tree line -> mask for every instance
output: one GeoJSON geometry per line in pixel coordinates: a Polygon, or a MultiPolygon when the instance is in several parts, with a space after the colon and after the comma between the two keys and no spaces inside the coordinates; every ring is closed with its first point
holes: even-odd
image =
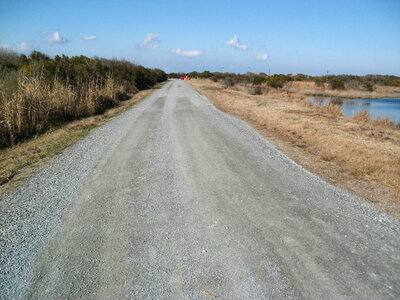
{"type": "Polygon", "coordinates": [[[169,73],[168,78],[178,78],[186,76],[197,78],[209,78],[215,82],[220,81],[227,86],[232,86],[239,83],[258,85],[265,83],[269,86],[275,88],[282,88],[287,82],[294,81],[301,81],[314,82],[318,86],[322,86],[326,84],[333,89],[340,89],[364,87],[369,91],[373,91],[375,85],[392,86],[400,86],[400,77],[392,75],[367,75],[361,76],[344,74],[340,75],[312,76],[304,74],[276,74],[269,76],[264,73],[255,74],[250,72],[243,74],[216,72],[207,71],[199,72],[193,71],[189,73],[169,73]]]}

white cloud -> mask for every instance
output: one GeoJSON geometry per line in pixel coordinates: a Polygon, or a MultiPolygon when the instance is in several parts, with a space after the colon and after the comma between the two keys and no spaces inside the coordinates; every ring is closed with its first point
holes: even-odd
{"type": "Polygon", "coordinates": [[[171,52],[179,56],[194,57],[202,55],[203,52],[199,50],[193,50],[189,51],[183,50],[179,48],[171,50],[171,52]]]}
{"type": "Polygon", "coordinates": [[[30,50],[30,46],[27,44],[29,43],[24,42],[20,43],[19,45],[17,45],[16,49],[17,47],[17,51],[23,52],[29,50],[30,50]]]}
{"type": "Polygon", "coordinates": [[[237,35],[235,34],[233,38],[225,43],[227,45],[231,45],[236,48],[239,49],[244,50],[244,51],[248,49],[248,45],[242,44],[239,39],[237,35]]]}
{"type": "Polygon", "coordinates": [[[61,36],[57,30],[56,32],[48,34],[45,32],[42,33],[44,38],[45,38],[47,42],[51,44],[55,43],[60,44],[64,44],[70,42],[69,40],[61,36]]]}
{"type": "Polygon", "coordinates": [[[256,59],[260,61],[266,61],[268,58],[270,56],[266,53],[259,53],[261,54],[257,54],[256,59]]]}
{"type": "Polygon", "coordinates": [[[85,36],[81,38],[85,41],[92,41],[97,39],[97,36],[95,35],[91,35],[89,36],[85,36]]]}
{"type": "Polygon", "coordinates": [[[11,50],[12,48],[12,46],[11,45],[6,43],[2,43],[1,45],[0,43],[0,48],[2,48],[7,50],[11,50]]]}
{"type": "Polygon", "coordinates": [[[8,44],[6,43],[0,44],[0,48],[1,48],[12,51],[20,52],[24,52],[31,49],[31,48],[27,42],[22,42],[22,43],[15,45],[8,44]]]}
{"type": "Polygon", "coordinates": [[[144,39],[139,45],[140,48],[154,49],[158,48],[160,44],[160,40],[157,38],[161,35],[159,34],[147,33],[144,39]]]}

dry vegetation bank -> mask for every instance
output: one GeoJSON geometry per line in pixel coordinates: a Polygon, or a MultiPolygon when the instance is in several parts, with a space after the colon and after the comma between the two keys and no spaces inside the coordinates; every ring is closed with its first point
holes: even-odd
{"type": "Polygon", "coordinates": [[[103,124],[111,117],[123,111],[150,93],[149,89],[166,80],[168,76],[160,69],[150,69],[122,60],[110,60],[96,57],[90,58],[83,56],[68,57],[64,55],[52,58],[42,53],[34,51],[28,56],[4,50],[0,46],[0,192],[12,187],[14,183],[30,174],[32,168],[37,166],[41,159],[52,157],[88,133],[94,128],[103,124]]]}
{"type": "Polygon", "coordinates": [[[313,106],[304,99],[303,93],[292,89],[290,93],[284,89],[268,89],[267,95],[250,95],[247,89],[241,85],[228,88],[220,83],[209,80],[194,80],[190,82],[197,90],[208,98],[221,110],[239,117],[247,121],[296,162],[333,184],[357,194],[369,200],[390,214],[400,219],[400,130],[391,128],[386,122],[378,120],[371,120],[361,112],[353,118],[342,116],[340,108],[333,104],[323,107],[313,106]]]}
{"type": "Polygon", "coordinates": [[[399,94],[395,94],[394,92],[400,92],[400,87],[388,86],[375,86],[373,91],[368,91],[368,90],[357,87],[340,90],[331,89],[327,83],[320,84],[319,86],[315,84],[315,82],[298,81],[294,81],[286,84],[284,88],[290,92],[299,94],[303,95],[322,96],[330,97],[351,98],[373,99],[384,98],[394,98],[399,97],[399,94]]]}
{"type": "Polygon", "coordinates": [[[104,113],[108,109],[118,106],[120,102],[129,98],[127,94],[151,88],[156,84],[166,80],[167,76],[162,70],[145,68],[123,60],[111,60],[81,56],[68,57],[64,55],[52,58],[42,53],[34,51],[28,57],[4,50],[0,48],[0,148],[8,147],[12,145],[29,139],[38,134],[42,134],[51,127],[60,122],[64,122],[104,113]]]}
{"type": "Polygon", "coordinates": [[[155,89],[151,89],[139,92],[126,101],[120,103],[118,107],[112,108],[105,113],[96,115],[51,127],[47,132],[32,139],[4,149],[0,149],[0,195],[6,191],[15,187],[25,178],[41,167],[45,165],[46,161],[88,134],[93,129],[104,124],[113,117],[121,113],[129,108],[149,95],[155,89]]]}

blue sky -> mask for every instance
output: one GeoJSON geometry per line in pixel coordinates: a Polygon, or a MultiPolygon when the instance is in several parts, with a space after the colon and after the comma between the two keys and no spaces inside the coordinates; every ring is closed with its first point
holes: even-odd
{"type": "Polygon", "coordinates": [[[389,74],[400,75],[400,0],[356,1],[275,1],[219,1],[215,0],[149,1],[40,1],[0,0],[0,46],[26,53],[36,49],[52,56],[56,54],[96,56],[111,58],[123,58],[148,67],[158,67],[168,72],[177,71],[207,70],[243,73],[247,71],[273,73],[303,73],[322,76],[328,70],[330,74],[389,74]]]}

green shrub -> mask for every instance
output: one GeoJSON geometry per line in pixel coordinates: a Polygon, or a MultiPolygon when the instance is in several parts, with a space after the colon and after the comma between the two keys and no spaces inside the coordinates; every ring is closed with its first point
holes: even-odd
{"type": "Polygon", "coordinates": [[[198,74],[199,79],[200,78],[204,78],[206,79],[212,77],[213,74],[209,71],[207,70],[203,72],[198,74]]]}
{"type": "Polygon", "coordinates": [[[285,75],[280,74],[276,74],[278,75],[275,75],[268,77],[268,85],[274,88],[282,88],[286,82],[294,80],[290,77],[285,75]]]}
{"type": "Polygon", "coordinates": [[[343,90],[345,89],[344,82],[343,80],[336,78],[331,78],[329,81],[330,87],[333,89],[339,90],[343,90]]]}
{"type": "Polygon", "coordinates": [[[193,71],[187,74],[187,76],[191,78],[197,78],[199,74],[197,73],[199,72],[193,71]]]}
{"type": "Polygon", "coordinates": [[[120,101],[124,101],[129,99],[130,98],[125,92],[117,91],[115,95],[117,100],[120,101]]]}
{"type": "Polygon", "coordinates": [[[373,92],[374,91],[374,87],[373,83],[369,82],[366,82],[364,85],[364,86],[369,92],[373,92]]]}
{"type": "Polygon", "coordinates": [[[103,96],[99,96],[96,100],[96,103],[95,114],[102,114],[108,109],[112,108],[116,106],[117,102],[112,99],[111,97],[101,95],[103,96]]]}
{"type": "Polygon", "coordinates": [[[254,77],[253,82],[254,85],[260,85],[265,82],[267,81],[266,77],[258,75],[254,77]]]}
{"type": "Polygon", "coordinates": [[[231,87],[235,85],[236,82],[235,81],[233,78],[227,77],[229,78],[224,79],[223,81],[223,85],[227,87],[231,87]]]}

